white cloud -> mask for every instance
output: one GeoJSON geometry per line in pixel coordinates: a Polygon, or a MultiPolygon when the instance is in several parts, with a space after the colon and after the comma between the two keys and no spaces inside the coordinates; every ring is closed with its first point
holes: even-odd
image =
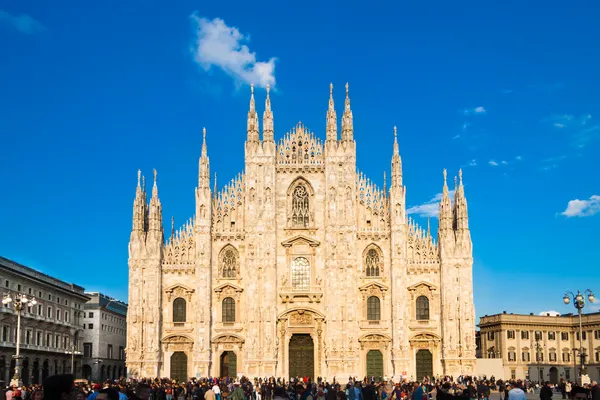
{"type": "Polygon", "coordinates": [[[483,106],[477,106],[479,107],[471,108],[466,108],[463,110],[463,114],[466,116],[472,115],[475,114],[482,115],[488,112],[487,111],[483,106]]]}
{"type": "Polygon", "coordinates": [[[217,18],[211,20],[200,17],[195,12],[191,17],[196,26],[196,39],[193,49],[195,61],[207,71],[214,67],[219,68],[234,79],[238,83],[251,83],[264,88],[267,84],[275,87],[275,77],[274,72],[276,58],[271,58],[267,61],[257,61],[256,52],[252,52],[246,44],[249,40],[249,36],[243,34],[235,27],[231,27],[225,24],[224,20],[217,18]]]}
{"type": "Polygon", "coordinates": [[[0,10],[0,24],[5,24],[17,30],[22,33],[27,34],[35,34],[40,32],[45,29],[41,23],[30,16],[26,14],[16,16],[9,13],[3,10],[0,10]]]}
{"type": "Polygon", "coordinates": [[[552,310],[548,310],[550,311],[543,311],[538,314],[541,316],[559,316],[561,315],[558,311],[552,310]]]}
{"type": "Polygon", "coordinates": [[[509,163],[507,161],[503,160],[501,162],[502,165],[506,165],[509,163]]]}
{"type": "Polygon", "coordinates": [[[565,124],[557,122],[556,121],[553,125],[554,127],[559,128],[564,128],[565,126],[565,124]]]}
{"type": "Polygon", "coordinates": [[[472,159],[469,163],[468,166],[473,166],[471,167],[477,166],[477,164],[476,159],[472,159]]]}
{"type": "Polygon", "coordinates": [[[520,161],[522,161],[523,157],[522,159],[522,156],[518,155],[520,156],[516,156],[515,159],[515,160],[520,161]]]}
{"type": "Polygon", "coordinates": [[[560,214],[569,217],[582,217],[591,216],[599,212],[600,212],[600,195],[592,195],[589,199],[585,200],[575,199],[569,201],[566,210],[560,214]]]}
{"type": "MultiPolygon", "coordinates": [[[[428,217],[437,218],[439,213],[439,203],[442,198],[442,193],[437,193],[433,198],[426,202],[420,205],[410,207],[406,210],[407,214],[417,214],[422,217],[428,217]]],[[[451,198],[452,200],[454,191],[452,189],[449,193],[450,200],[451,198]]]]}
{"type": "Polygon", "coordinates": [[[458,134],[456,135],[452,138],[454,140],[460,138],[460,135],[458,134]]]}
{"type": "Polygon", "coordinates": [[[498,162],[494,161],[495,160],[491,160],[487,163],[491,166],[495,166],[494,167],[499,165],[498,162]]]}

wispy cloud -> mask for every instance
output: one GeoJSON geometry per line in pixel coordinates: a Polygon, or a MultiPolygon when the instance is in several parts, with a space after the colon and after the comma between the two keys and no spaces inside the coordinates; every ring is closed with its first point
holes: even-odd
{"type": "MultiPolygon", "coordinates": [[[[422,204],[415,206],[410,207],[406,210],[407,214],[416,214],[422,217],[426,217],[437,218],[439,213],[439,203],[442,198],[442,193],[437,193],[433,198],[426,202],[422,204]]],[[[452,190],[448,192],[450,197],[452,200],[454,191],[452,190]]]]}
{"type": "Polygon", "coordinates": [[[463,110],[463,114],[466,116],[475,115],[482,115],[487,113],[487,110],[482,106],[477,106],[479,107],[470,108],[466,108],[463,110]]]}
{"type": "Polygon", "coordinates": [[[249,42],[249,36],[243,34],[235,27],[230,27],[220,17],[211,20],[201,17],[194,13],[191,18],[196,28],[196,38],[193,50],[195,61],[207,71],[214,67],[218,68],[230,76],[238,83],[254,84],[261,87],[268,85],[275,86],[275,77],[274,72],[276,58],[271,58],[267,61],[258,61],[255,52],[251,51],[245,43],[249,42]]]}
{"type": "Polygon", "coordinates": [[[516,156],[515,159],[517,161],[522,161],[523,157],[519,155],[520,156],[516,156]]]}
{"type": "Polygon", "coordinates": [[[589,199],[585,200],[576,199],[568,201],[567,208],[560,214],[567,217],[583,217],[595,215],[596,213],[600,212],[600,195],[592,195],[589,199]]]}
{"type": "Polygon", "coordinates": [[[477,162],[476,159],[472,159],[469,163],[468,166],[475,167],[473,166],[477,166],[477,162]]]}
{"type": "Polygon", "coordinates": [[[0,25],[5,25],[15,29],[22,33],[27,34],[35,34],[40,32],[45,29],[41,23],[30,16],[26,14],[16,15],[11,14],[3,10],[0,10],[0,25]]]}
{"type": "Polygon", "coordinates": [[[557,114],[545,119],[542,121],[551,123],[555,129],[567,132],[570,138],[571,146],[581,149],[600,136],[600,124],[592,124],[592,114],[585,114],[578,116],[571,114],[557,114]]]}
{"type": "Polygon", "coordinates": [[[490,160],[489,162],[488,160],[488,164],[491,166],[494,166],[495,167],[499,165],[499,163],[494,160],[490,160]]]}

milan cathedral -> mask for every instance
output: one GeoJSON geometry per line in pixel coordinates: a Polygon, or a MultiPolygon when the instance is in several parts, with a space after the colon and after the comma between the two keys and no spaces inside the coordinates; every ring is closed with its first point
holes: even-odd
{"type": "Polygon", "coordinates": [[[325,142],[300,122],[275,142],[274,117],[267,87],[261,134],[253,87],[247,119],[244,171],[220,190],[211,190],[209,159],[204,129],[193,216],[166,240],[155,172],[149,203],[140,172],[133,207],[133,225],[129,245],[129,311],[127,319],[127,366],[130,377],[170,377],[181,380],[209,376],[301,376],[346,379],[349,375],[416,379],[424,376],[473,374],[475,366],[475,322],[472,285],[472,244],[468,223],[468,215],[461,171],[451,200],[444,169],[437,238],[429,229],[420,227],[407,216],[401,157],[394,127],[390,188],[379,188],[357,169],[352,111],[347,86],[340,135],[332,90],[326,115],[325,142]]]}

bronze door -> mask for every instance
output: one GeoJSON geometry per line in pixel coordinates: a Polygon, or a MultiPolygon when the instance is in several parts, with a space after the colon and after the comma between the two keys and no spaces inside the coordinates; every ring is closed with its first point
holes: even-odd
{"type": "Polygon", "coordinates": [[[433,362],[432,353],[428,350],[422,350],[417,351],[416,358],[416,370],[417,380],[420,381],[426,376],[431,377],[433,376],[433,362]]]}
{"type": "Polygon", "coordinates": [[[222,354],[220,358],[221,362],[221,377],[235,377],[237,374],[237,357],[234,351],[227,351],[222,354]]]}
{"type": "Polygon", "coordinates": [[[289,377],[309,377],[314,378],[314,344],[310,334],[293,334],[289,344],[289,377]]]}
{"type": "Polygon", "coordinates": [[[183,352],[174,352],[170,359],[171,365],[171,378],[179,382],[186,382],[188,377],[187,376],[187,355],[183,352]]]}
{"type": "Polygon", "coordinates": [[[376,381],[381,381],[383,376],[383,356],[380,350],[370,350],[367,354],[367,375],[368,379],[373,377],[376,381]]]}

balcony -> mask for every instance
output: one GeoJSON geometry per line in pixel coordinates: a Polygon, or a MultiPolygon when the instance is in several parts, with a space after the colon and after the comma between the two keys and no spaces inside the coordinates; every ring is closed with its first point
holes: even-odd
{"type": "Polygon", "coordinates": [[[307,288],[298,289],[290,286],[281,287],[279,293],[281,299],[283,303],[293,303],[297,301],[313,303],[320,303],[323,296],[322,290],[322,286],[311,286],[307,288]]]}

